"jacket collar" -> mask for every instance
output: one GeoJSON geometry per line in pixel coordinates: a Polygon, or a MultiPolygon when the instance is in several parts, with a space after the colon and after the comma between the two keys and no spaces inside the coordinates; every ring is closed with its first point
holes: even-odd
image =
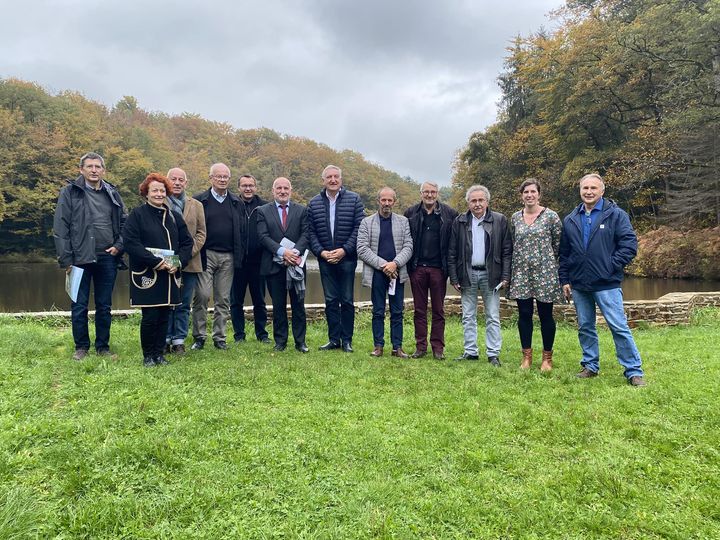
{"type": "MultiPolygon", "coordinates": [[[[458,221],[465,223],[472,222],[473,215],[469,209],[467,212],[458,216],[458,221]]],[[[493,215],[489,207],[486,210],[484,217],[484,221],[491,223],[494,221],[493,215]]]]}
{"type": "MultiPolygon", "coordinates": [[[[342,195],[346,190],[345,186],[341,186],[340,190],[339,190],[336,198],[336,202],[339,200],[342,195]]],[[[325,200],[329,201],[329,197],[328,197],[326,192],[326,188],[323,188],[320,193],[321,195],[325,200]]]]}

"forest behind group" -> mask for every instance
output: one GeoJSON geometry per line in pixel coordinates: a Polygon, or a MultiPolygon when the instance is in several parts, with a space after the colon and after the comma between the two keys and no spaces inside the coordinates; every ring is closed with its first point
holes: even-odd
{"type": "MultiPolygon", "coordinates": [[[[498,77],[501,93],[497,122],[473,134],[455,157],[452,190],[442,189],[456,208],[464,209],[463,193],[469,185],[480,183],[490,187],[493,209],[509,214],[519,209],[518,187],[523,178],[535,177],[543,181],[543,203],[564,215],[578,203],[577,180],[588,172],[598,172],[606,179],[607,195],[628,211],[640,235],[640,253],[631,272],[661,277],[720,277],[720,0],[569,0],[554,16],[553,31],[541,30],[510,43],[504,71],[498,77]]],[[[34,251],[52,253],[52,216],[59,189],[77,173],[78,157],[91,148],[106,158],[108,180],[116,184],[129,207],[138,205],[137,186],[147,173],[181,165],[188,173],[191,193],[207,188],[208,165],[221,160],[229,165],[235,178],[246,171],[258,177],[261,194],[268,196],[273,178],[282,175],[293,180],[295,200],[306,202],[321,189],[320,172],[329,162],[341,166],[346,182],[372,210],[377,189],[387,184],[397,189],[401,210],[418,201],[418,183],[370,162],[353,150],[338,151],[313,141],[264,128],[237,129],[228,124],[208,121],[194,114],[171,115],[143,110],[130,95],[109,108],[71,90],[52,94],[35,83],[14,79],[0,79],[0,254],[34,251]]]]}
{"type": "Polygon", "coordinates": [[[563,215],[579,203],[577,182],[585,173],[598,172],[605,178],[607,195],[628,211],[635,227],[641,232],[640,253],[631,272],[662,277],[720,278],[720,0],[568,0],[556,14],[557,27],[551,32],[541,30],[528,37],[518,37],[511,46],[499,82],[502,91],[498,121],[485,130],[473,134],[455,161],[454,201],[459,204],[466,186],[479,182],[488,186],[493,196],[492,207],[507,212],[516,211],[519,202],[517,188],[523,178],[535,177],[543,181],[543,201],[563,215]]]}

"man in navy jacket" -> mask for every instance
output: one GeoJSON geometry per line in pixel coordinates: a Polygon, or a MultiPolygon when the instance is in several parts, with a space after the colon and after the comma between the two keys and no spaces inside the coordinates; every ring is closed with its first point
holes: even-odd
{"type": "Polygon", "coordinates": [[[325,299],[328,328],[329,342],[318,348],[322,350],[342,349],[346,352],[353,352],[352,345],[355,312],[353,304],[355,272],[357,261],[356,243],[359,225],[364,217],[364,206],[358,194],[343,188],[341,168],[329,164],[322,172],[323,190],[310,200],[308,207],[308,225],[311,251],[317,256],[325,299]]]}
{"type": "Polygon", "coordinates": [[[613,336],[618,360],[624,369],[624,375],[632,386],[644,386],[642,363],[624,312],[621,285],[624,269],[637,254],[637,239],[627,214],[612,201],[603,197],[605,186],[601,177],[596,174],[587,174],[579,182],[582,203],[564,219],[560,246],[559,275],[565,297],[574,300],[579,329],[579,341],[583,352],[581,361],[582,369],[576,376],[580,378],[592,378],[599,374],[599,346],[596,328],[596,306],[600,308],[613,336]]]}

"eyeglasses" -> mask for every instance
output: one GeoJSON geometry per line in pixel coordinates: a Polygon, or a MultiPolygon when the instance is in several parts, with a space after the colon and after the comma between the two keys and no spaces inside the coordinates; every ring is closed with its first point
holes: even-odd
{"type": "Polygon", "coordinates": [[[212,177],[219,180],[229,180],[231,176],[227,175],[213,175],[212,177]]]}

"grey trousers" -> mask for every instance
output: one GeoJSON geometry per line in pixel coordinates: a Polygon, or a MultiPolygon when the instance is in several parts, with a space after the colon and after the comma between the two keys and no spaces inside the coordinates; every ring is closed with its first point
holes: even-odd
{"type": "Polygon", "coordinates": [[[195,341],[201,340],[205,341],[207,337],[207,310],[210,297],[212,292],[214,308],[213,333],[212,337],[214,342],[226,342],[226,326],[230,316],[230,293],[232,285],[234,272],[233,254],[229,253],[207,250],[207,269],[199,274],[193,302],[192,315],[192,321],[193,325],[192,334],[195,341]]]}

